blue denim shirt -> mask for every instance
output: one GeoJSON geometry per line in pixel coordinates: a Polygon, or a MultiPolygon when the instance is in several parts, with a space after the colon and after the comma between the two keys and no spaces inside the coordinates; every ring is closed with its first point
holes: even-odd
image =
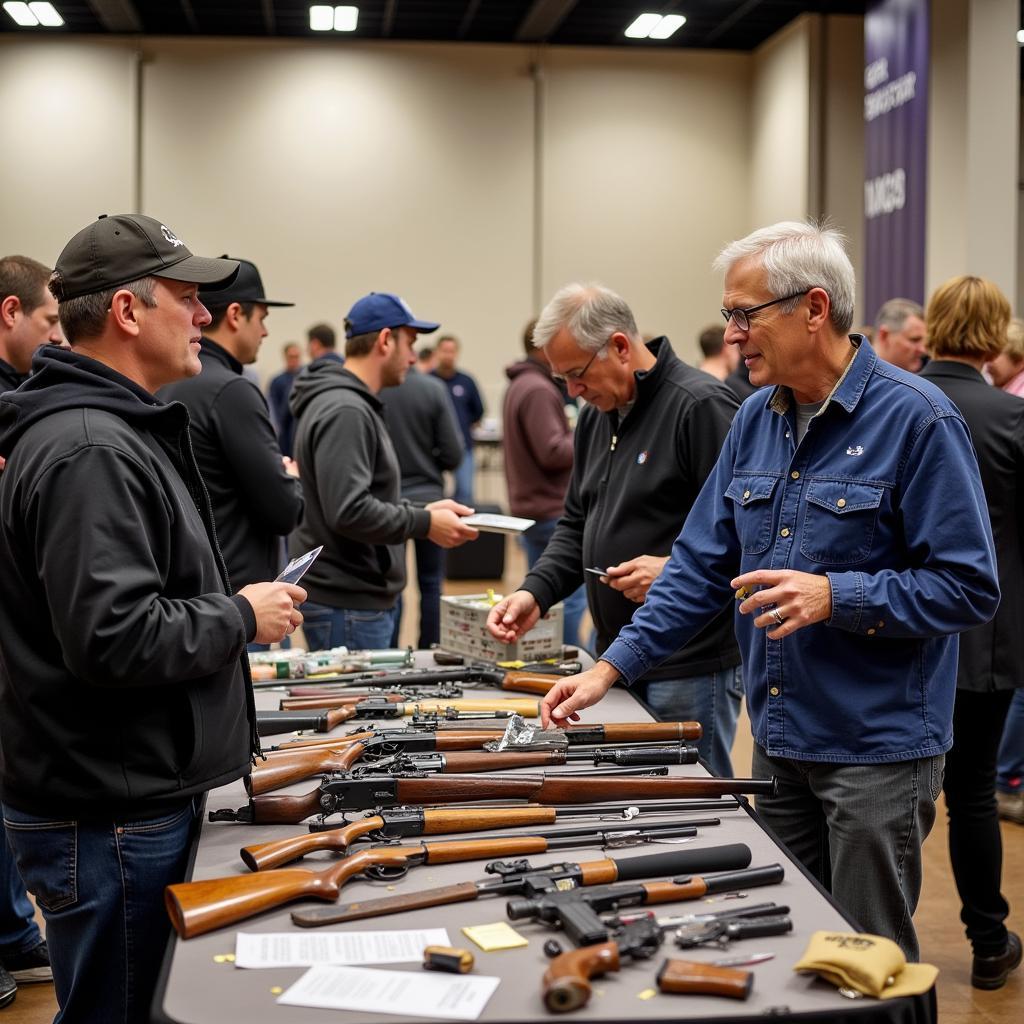
{"type": "Polygon", "coordinates": [[[631,622],[602,656],[630,684],[684,643],[734,595],[729,584],[736,575],[757,569],[790,569],[828,575],[832,593],[832,617],[775,642],[746,615],[735,615],[754,739],[772,756],[824,762],[871,763],[905,760],[943,753],[951,746],[959,632],[992,618],[999,600],[994,551],[986,503],[969,432],[957,409],[936,386],[879,360],[869,345],[854,337],[857,352],[798,447],[792,394],[786,387],[756,393],[741,406],[717,463],[673,547],[671,559],[631,622]]]}

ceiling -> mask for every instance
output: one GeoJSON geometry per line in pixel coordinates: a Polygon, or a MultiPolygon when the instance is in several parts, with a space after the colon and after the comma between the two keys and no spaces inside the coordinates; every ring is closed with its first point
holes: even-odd
{"type": "MultiPolygon", "coordinates": [[[[640,0],[347,0],[359,7],[358,29],[342,38],[483,42],[602,46],[639,46],[751,50],[802,13],[863,14],[867,0],[827,0],[823,2],[794,2],[790,0],[681,0],[669,3],[640,0]],[[667,41],[629,40],[622,31],[638,14],[647,11],[684,14],[688,22],[667,41]]],[[[52,1],[66,21],[62,29],[20,29],[0,11],[0,32],[43,34],[67,33],[281,37],[343,37],[334,33],[314,33],[309,29],[308,0],[92,0],[88,2],[52,1]]]]}

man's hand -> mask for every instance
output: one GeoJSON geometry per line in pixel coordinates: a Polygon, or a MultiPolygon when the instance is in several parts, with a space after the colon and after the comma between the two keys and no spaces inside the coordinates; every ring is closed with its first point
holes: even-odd
{"type": "Polygon", "coordinates": [[[753,624],[759,628],[765,628],[769,639],[780,640],[806,626],[829,619],[832,613],[831,586],[826,576],[789,570],[757,570],[732,579],[732,589],[761,587],[739,604],[740,614],[756,614],[753,624]],[[778,617],[783,620],[780,626],[778,617]]]}
{"type": "Polygon", "coordinates": [[[633,559],[608,567],[606,577],[609,586],[622,592],[628,599],[637,603],[643,603],[651,586],[669,560],[667,556],[663,557],[642,555],[633,559]]]}
{"type": "Polygon", "coordinates": [[[600,701],[619,677],[618,671],[607,662],[598,661],[592,669],[577,675],[561,677],[543,699],[540,706],[542,729],[550,726],[563,727],[570,721],[579,721],[579,711],[600,701]]]}
{"type": "Polygon", "coordinates": [[[489,612],[486,625],[491,635],[504,643],[511,643],[531,629],[540,618],[540,609],[533,595],[523,590],[518,590],[493,606],[489,612]]]}
{"type": "Polygon", "coordinates": [[[282,455],[282,464],[286,473],[290,476],[298,478],[300,475],[299,468],[297,462],[290,457],[282,455]]]}
{"type": "Polygon", "coordinates": [[[299,586],[282,582],[262,582],[245,586],[238,591],[239,596],[245,597],[254,610],[257,626],[254,642],[264,644],[279,642],[287,635],[291,634],[303,622],[303,617],[296,606],[307,600],[307,592],[299,586]]]}
{"type": "Polygon", "coordinates": [[[460,517],[473,514],[474,510],[451,499],[442,499],[425,505],[431,516],[431,523],[427,538],[442,548],[453,548],[479,537],[479,531],[463,524],[460,517]]]}

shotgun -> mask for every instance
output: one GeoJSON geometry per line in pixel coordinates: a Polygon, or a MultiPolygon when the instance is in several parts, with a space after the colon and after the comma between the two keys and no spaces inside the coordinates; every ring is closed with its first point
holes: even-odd
{"type": "Polygon", "coordinates": [[[315,709],[305,712],[276,711],[258,711],[256,716],[258,733],[266,735],[307,729],[318,732],[326,732],[353,718],[400,718],[421,711],[438,711],[450,707],[458,710],[475,711],[508,710],[529,717],[538,717],[540,704],[537,700],[514,699],[438,701],[393,703],[385,700],[374,699],[319,712],[315,709]]]}
{"type": "MultiPolygon", "coordinates": [[[[294,867],[230,877],[174,884],[165,888],[165,906],[179,937],[186,939],[220,928],[301,898],[335,901],[346,881],[360,875],[387,881],[403,875],[413,866],[452,863],[501,856],[518,856],[593,845],[594,835],[557,840],[531,836],[429,842],[406,846],[373,847],[343,858],[328,869],[316,872],[294,867]]],[[[722,858],[749,863],[751,850],[744,845],[729,847],[661,853],[634,860],[647,861],[648,875],[679,872],[678,864],[717,862],[722,858]]],[[[616,877],[612,870],[616,862],[606,859],[594,873],[604,875],[597,880],[608,881],[616,877]]]]}
{"type": "Polygon", "coordinates": [[[623,905],[654,904],[702,898],[710,875],[694,878],[689,872],[723,869],[733,876],[750,863],[750,848],[740,844],[700,850],[677,851],[620,860],[608,859],[585,863],[560,863],[536,868],[525,861],[491,863],[484,870],[495,877],[417,892],[400,894],[331,907],[295,910],[291,916],[293,924],[303,927],[315,927],[476,900],[481,897],[538,896],[554,891],[597,887],[623,892],[623,905]],[[684,863],[691,865],[671,882],[640,882],[661,875],[677,875],[684,863]],[[638,883],[631,885],[614,885],[617,881],[638,883]]]}
{"type": "Polygon", "coordinates": [[[577,762],[591,762],[594,766],[608,764],[620,767],[696,764],[699,754],[698,748],[690,745],[626,747],[492,752],[487,750],[458,750],[446,753],[401,751],[395,754],[358,764],[372,746],[373,741],[359,741],[341,749],[327,750],[316,748],[270,758],[265,766],[254,768],[244,780],[246,791],[251,796],[267,793],[285,786],[329,773],[336,778],[340,772],[351,778],[383,773],[424,772],[437,774],[486,772],[497,770],[565,765],[577,762]]]}
{"type": "MultiPolygon", "coordinates": [[[[602,818],[610,812],[608,806],[596,805],[563,809],[535,804],[503,807],[415,808],[380,809],[377,813],[335,828],[292,836],[282,840],[247,846],[240,850],[241,859],[253,871],[276,868],[314,852],[348,853],[354,844],[364,841],[383,842],[418,836],[485,831],[502,827],[532,827],[581,818],[602,818]]],[[[670,805],[654,805],[652,813],[676,813],[689,810],[731,810],[731,806],[717,807],[714,801],[698,801],[696,807],[680,801],[670,805]]],[[[714,817],[684,820],[678,823],[698,827],[718,824],[721,819],[714,817]]],[[[620,818],[617,831],[628,831],[634,818],[620,818]]]]}
{"type": "Polygon", "coordinates": [[[394,777],[326,781],[318,788],[301,795],[274,794],[254,797],[244,806],[236,810],[224,809],[209,812],[210,822],[234,821],[252,824],[295,824],[312,815],[381,807],[491,800],[523,800],[534,803],[568,804],[646,799],[673,799],[741,794],[773,795],[777,786],[776,778],[761,779],[583,777],[534,774],[494,775],[481,777],[471,775],[394,777]]]}

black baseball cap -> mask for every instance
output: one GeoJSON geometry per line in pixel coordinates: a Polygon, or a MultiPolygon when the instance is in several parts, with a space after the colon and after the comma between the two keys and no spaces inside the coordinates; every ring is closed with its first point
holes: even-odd
{"type": "Polygon", "coordinates": [[[224,307],[231,303],[256,303],[271,307],[292,307],[295,303],[266,299],[260,273],[253,262],[240,258],[233,258],[225,255],[220,259],[237,263],[238,273],[229,284],[216,289],[208,296],[206,287],[200,290],[200,298],[207,306],[224,307]]]}
{"type": "Polygon", "coordinates": [[[49,288],[59,302],[107,290],[147,276],[154,276],[201,285],[209,289],[227,285],[235,278],[239,268],[237,261],[220,258],[206,258],[193,255],[186,245],[165,225],[151,217],[135,214],[101,215],[96,221],[80,231],[69,241],[58,258],[49,288]]]}

